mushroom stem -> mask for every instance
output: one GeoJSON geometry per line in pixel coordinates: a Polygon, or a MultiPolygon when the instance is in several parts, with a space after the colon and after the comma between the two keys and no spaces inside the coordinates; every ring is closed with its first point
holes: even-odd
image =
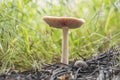
{"type": "Polygon", "coordinates": [[[68,49],[68,27],[63,27],[63,34],[62,47],[62,51],[61,62],[67,64],[68,64],[68,56],[69,58],[68,49]]]}

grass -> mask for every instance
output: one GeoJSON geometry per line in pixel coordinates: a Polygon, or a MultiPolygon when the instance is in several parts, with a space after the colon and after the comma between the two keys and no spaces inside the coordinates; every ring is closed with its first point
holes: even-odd
{"type": "Polygon", "coordinates": [[[78,58],[79,54],[85,57],[90,57],[96,53],[98,52],[102,52],[115,45],[119,44],[120,38],[120,29],[119,31],[120,25],[120,15],[119,6],[117,5],[118,1],[119,0],[73,0],[54,0],[56,1],[48,0],[1,0],[0,3],[0,67],[0,73],[8,72],[12,70],[16,69],[20,71],[26,70],[32,68],[40,68],[42,62],[49,63],[58,62],[60,61],[61,49],[62,32],[61,30],[49,27],[46,23],[42,21],[43,16],[49,15],[54,16],[70,16],[80,18],[84,18],[86,22],[82,27],[78,29],[70,30],[69,34],[70,54],[70,60],[73,60],[74,58],[78,58]]]}

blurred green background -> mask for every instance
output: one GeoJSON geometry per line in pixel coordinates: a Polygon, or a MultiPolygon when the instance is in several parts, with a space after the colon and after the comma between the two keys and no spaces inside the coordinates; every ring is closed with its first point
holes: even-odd
{"type": "Polygon", "coordinates": [[[84,18],[86,22],[83,26],[77,29],[70,30],[69,35],[69,47],[70,45],[69,51],[70,55],[69,57],[70,61],[74,60],[75,58],[82,59],[78,56],[81,55],[84,57],[91,57],[97,53],[106,51],[106,50],[115,45],[118,45],[120,40],[120,1],[118,0],[0,0],[0,73],[7,72],[11,70],[17,70],[21,71],[26,70],[32,68],[36,68],[40,69],[42,63],[49,63],[60,62],[61,50],[62,42],[61,44],[62,38],[62,31],[59,29],[57,29],[50,27],[41,19],[45,16],[63,16],[80,18],[84,18]]]}

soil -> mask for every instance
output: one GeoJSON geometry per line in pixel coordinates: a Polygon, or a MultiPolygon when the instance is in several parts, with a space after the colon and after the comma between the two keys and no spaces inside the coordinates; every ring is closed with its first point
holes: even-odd
{"type": "Polygon", "coordinates": [[[120,51],[120,47],[116,47],[106,51],[107,52],[101,53],[100,54],[96,56],[91,58],[92,59],[84,59],[80,61],[76,59],[77,60],[72,61],[69,65],[61,63],[51,64],[47,64],[43,66],[42,70],[30,70],[22,72],[14,72],[16,71],[9,73],[5,74],[1,74],[0,76],[0,80],[120,80],[120,70],[119,59],[120,51]]]}

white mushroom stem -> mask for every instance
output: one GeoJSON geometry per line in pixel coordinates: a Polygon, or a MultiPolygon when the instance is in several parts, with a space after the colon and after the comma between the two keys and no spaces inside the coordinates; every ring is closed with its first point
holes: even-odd
{"type": "Polygon", "coordinates": [[[62,47],[62,51],[61,62],[67,64],[69,63],[68,59],[69,59],[68,46],[68,27],[63,27],[63,34],[62,47]]]}

